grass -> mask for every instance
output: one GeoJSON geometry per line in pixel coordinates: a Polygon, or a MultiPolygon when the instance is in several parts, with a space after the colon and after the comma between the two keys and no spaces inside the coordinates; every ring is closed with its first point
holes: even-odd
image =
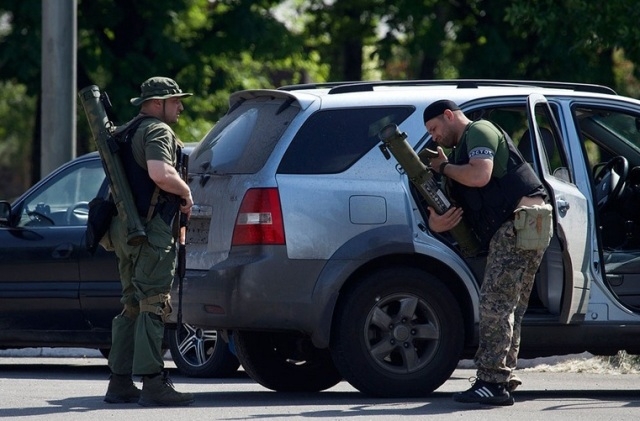
{"type": "Polygon", "coordinates": [[[551,361],[536,364],[536,360],[528,361],[525,365],[524,370],[548,372],[564,372],[587,373],[614,374],[635,374],[640,373],[640,355],[631,355],[624,351],[619,351],[616,355],[610,356],[593,356],[588,353],[580,354],[566,358],[551,358],[551,361]]]}

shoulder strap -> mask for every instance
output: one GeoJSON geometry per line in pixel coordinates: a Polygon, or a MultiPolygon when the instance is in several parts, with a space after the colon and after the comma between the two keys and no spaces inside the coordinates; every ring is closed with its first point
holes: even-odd
{"type": "Polygon", "coordinates": [[[129,142],[142,122],[143,121],[150,118],[155,118],[151,116],[141,115],[143,116],[137,116],[127,124],[123,126],[121,131],[116,130],[115,136],[116,136],[118,141],[123,142],[129,142]]]}

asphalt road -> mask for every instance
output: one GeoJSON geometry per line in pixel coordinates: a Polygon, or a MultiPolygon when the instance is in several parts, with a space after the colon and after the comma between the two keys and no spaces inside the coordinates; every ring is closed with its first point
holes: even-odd
{"type": "Polygon", "coordinates": [[[0,417],[29,420],[173,420],[299,420],[310,419],[333,420],[385,420],[402,418],[402,420],[527,420],[617,420],[638,420],[640,412],[640,374],[553,373],[523,370],[519,373],[525,384],[515,393],[516,403],[513,407],[493,407],[460,404],[452,401],[452,393],[469,387],[468,379],[475,372],[470,369],[457,369],[449,381],[429,397],[422,399],[376,399],[364,396],[344,381],[328,391],[311,394],[278,393],[270,391],[255,383],[240,370],[232,379],[195,379],[182,377],[169,360],[167,364],[177,390],[193,392],[197,401],[191,406],[184,408],[144,408],[134,404],[109,405],[102,401],[107,386],[108,370],[105,359],[98,357],[77,358],[65,357],[12,357],[0,356],[0,417]]]}

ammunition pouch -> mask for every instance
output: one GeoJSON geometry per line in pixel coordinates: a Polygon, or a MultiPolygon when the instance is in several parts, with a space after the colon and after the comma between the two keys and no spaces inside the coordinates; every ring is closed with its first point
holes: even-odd
{"type": "Polygon", "coordinates": [[[524,207],[520,207],[514,211],[514,226],[516,233],[516,247],[525,250],[541,250],[547,247],[553,234],[552,221],[552,208],[549,203],[544,205],[537,205],[524,207]]]}
{"type": "Polygon", "coordinates": [[[159,294],[140,300],[140,312],[147,312],[159,316],[164,323],[169,322],[169,316],[172,312],[172,308],[170,304],[170,294],[159,294]]]}

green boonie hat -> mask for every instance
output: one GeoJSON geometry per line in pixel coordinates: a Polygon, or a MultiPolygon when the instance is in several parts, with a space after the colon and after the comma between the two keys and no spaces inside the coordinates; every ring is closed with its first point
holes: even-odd
{"type": "Polygon", "coordinates": [[[141,94],[139,97],[133,98],[130,101],[133,105],[137,106],[150,99],[167,99],[173,97],[183,97],[192,96],[192,93],[183,93],[175,81],[166,77],[153,77],[148,79],[141,84],[141,94]]]}

